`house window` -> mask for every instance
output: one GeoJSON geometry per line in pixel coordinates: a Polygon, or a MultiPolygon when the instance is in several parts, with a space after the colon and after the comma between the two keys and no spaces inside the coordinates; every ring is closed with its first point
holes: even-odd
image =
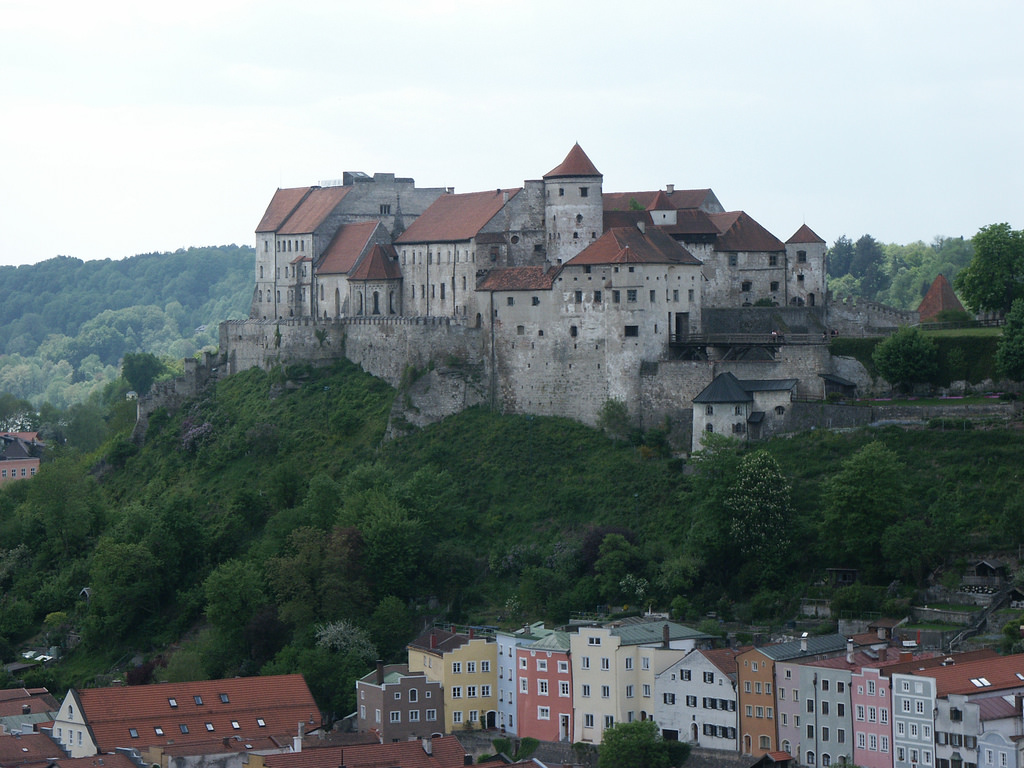
{"type": "Polygon", "coordinates": [[[584,714],[584,727],[589,728],[594,728],[594,714],[584,714]]]}
{"type": "Polygon", "coordinates": [[[625,691],[626,698],[634,698],[634,685],[627,685],[625,691]]]}
{"type": "Polygon", "coordinates": [[[566,697],[571,696],[570,689],[570,684],[566,681],[562,681],[559,685],[559,696],[566,697]]]}
{"type": "Polygon", "coordinates": [[[771,281],[770,284],[770,291],[773,292],[777,292],[779,289],[779,282],[777,281],[771,281]]]}
{"type": "Polygon", "coordinates": [[[587,670],[585,669],[590,669],[590,657],[584,656],[581,660],[581,668],[587,670]]]}
{"type": "Polygon", "coordinates": [[[646,698],[651,698],[651,686],[648,684],[644,684],[642,687],[642,695],[646,698]]]}
{"type": "Polygon", "coordinates": [[[490,673],[490,663],[488,660],[480,661],[480,671],[483,673],[490,673]]]}
{"type": "Polygon", "coordinates": [[[550,720],[550,711],[549,707],[538,707],[538,720],[550,720]]]}
{"type": "Polygon", "coordinates": [[[620,303],[620,290],[612,290],[612,299],[613,303],[620,303]]]}
{"type": "Polygon", "coordinates": [[[606,671],[610,669],[610,662],[608,657],[601,657],[601,670],[606,671]]]}
{"type": "Polygon", "coordinates": [[[232,720],[231,723],[232,728],[236,730],[240,729],[240,725],[238,721],[236,720],[232,720]]]}
{"type": "Polygon", "coordinates": [[[219,696],[221,702],[224,703],[229,703],[229,698],[228,694],[222,692],[219,696]]]}
{"type": "Polygon", "coordinates": [[[409,718],[409,722],[419,722],[420,716],[419,718],[420,713],[419,710],[412,710],[408,712],[409,718]]]}
{"type": "Polygon", "coordinates": [[[599,290],[595,290],[593,295],[594,297],[593,299],[594,303],[601,303],[602,299],[602,292],[599,290]]]}
{"type": "Polygon", "coordinates": [[[776,254],[769,254],[768,261],[769,266],[777,266],[778,258],[776,254]]]}
{"type": "Polygon", "coordinates": [[[601,690],[601,698],[610,698],[610,686],[606,685],[602,685],[601,690]]]}
{"type": "Polygon", "coordinates": [[[436,721],[436,709],[427,709],[425,712],[425,721],[436,721]]]}
{"type": "Polygon", "coordinates": [[[187,724],[180,724],[179,727],[182,734],[188,734],[189,730],[187,724]]]}
{"type": "Polygon", "coordinates": [[[680,669],[680,680],[685,681],[691,681],[691,670],[687,669],[680,669]]]}
{"type": "Polygon", "coordinates": [[[451,690],[453,699],[460,698],[462,697],[462,690],[461,686],[453,686],[451,690]]]}
{"type": "Polygon", "coordinates": [[[538,695],[548,695],[548,680],[538,680],[538,695]]]}
{"type": "Polygon", "coordinates": [[[582,697],[590,697],[591,693],[591,689],[589,684],[583,684],[582,687],[582,697]]]}
{"type": "Polygon", "coordinates": [[[807,263],[807,256],[806,251],[801,250],[797,252],[797,261],[800,263],[807,263]]]}
{"type": "Polygon", "coordinates": [[[401,723],[401,711],[392,711],[388,714],[390,715],[389,720],[392,723],[401,723]]]}
{"type": "Polygon", "coordinates": [[[625,669],[628,670],[632,670],[633,668],[633,659],[628,657],[625,660],[625,669]]]}
{"type": "Polygon", "coordinates": [[[770,749],[770,737],[766,735],[761,735],[759,738],[759,745],[760,749],[770,749]]]}
{"type": "Polygon", "coordinates": [[[154,730],[156,736],[163,736],[164,734],[162,727],[155,727],[154,730]]]}
{"type": "Polygon", "coordinates": [[[214,731],[214,726],[212,722],[205,722],[205,727],[208,732],[210,732],[214,731]]]}
{"type": "Polygon", "coordinates": [[[134,739],[139,737],[137,729],[133,728],[129,728],[129,731],[130,737],[134,739]]]}
{"type": "Polygon", "coordinates": [[[467,697],[471,698],[475,698],[477,695],[477,686],[473,685],[469,685],[471,686],[467,686],[466,693],[467,697]]]}
{"type": "Polygon", "coordinates": [[[514,297],[512,296],[508,296],[507,299],[507,306],[513,306],[514,304],[514,297]]]}
{"type": "Polygon", "coordinates": [[[635,303],[637,301],[637,297],[638,291],[635,289],[627,289],[627,302],[631,303],[635,303]]]}
{"type": "MultiPolygon", "coordinates": [[[[177,708],[178,704],[175,698],[169,698],[168,701],[171,708],[177,708]]],[[[70,712],[69,715],[70,717],[70,712]]]]}
{"type": "Polygon", "coordinates": [[[452,722],[457,724],[462,723],[463,719],[463,711],[452,711],[452,722]]]}
{"type": "Polygon", "coordinates": [[[628,325],[624,327],[624,337],[639,337],[639,326],[633,325],[628,325]]]}

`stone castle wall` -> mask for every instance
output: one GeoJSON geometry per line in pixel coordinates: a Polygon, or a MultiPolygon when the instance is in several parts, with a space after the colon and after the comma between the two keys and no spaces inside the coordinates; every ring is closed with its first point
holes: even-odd
{"type": "Polygon", "coordinates": [[[828,323],[830,328],[838,330],[841,335],[860,336],[885,335],[904,325],[917,325],[921,321],[917,311],[900,310],[862,298],[850,297],[838,297],[831,300],[828,307],[828,323]]]}

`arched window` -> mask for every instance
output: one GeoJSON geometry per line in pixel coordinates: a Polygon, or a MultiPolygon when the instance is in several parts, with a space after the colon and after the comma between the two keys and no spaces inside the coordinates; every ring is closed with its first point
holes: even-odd
{"type": "Polygon", "coordinates": [[[830,755],[827,753],[823,753],[821,757],[821,763],[823,767],[828,767],[831,763],[830,755]]]}
{"type": "Polygon", "coordinates": [[[783,415],[785,412],[785,407],[780,405],[775,407],[775,413],[778,415],[783,415]]]}
{"type": "Polygon", "coordinates": [[[714,431],[714,425],[710,423],[707,423],[705,427],[705,431],[709,433],[713,433],[714,431]]]}
{"type": "Polygon", "coordinates": [[[815,753],[812,751],[808,751],[806,754],[806,763],[810,766],[815,765],[815,753]]]}
{"type": "Polygon", "coordinates": [[[734,410],[734,414],[737,415],[743,415],[743,406],[741,405],[736,405],[734,410]]]}
{"type": "Polygon", "coordinates": [[[761,735],[759,738],[759,748],[766,750],[770,749],[770,737],[766,735],[761,735]]]}
{"type": "Polygon", "coordinates": [[[379,292],[375,291],[373,293],[373,309],[372,313],[376,315],[380,314],[379,299],[379,292]]]}

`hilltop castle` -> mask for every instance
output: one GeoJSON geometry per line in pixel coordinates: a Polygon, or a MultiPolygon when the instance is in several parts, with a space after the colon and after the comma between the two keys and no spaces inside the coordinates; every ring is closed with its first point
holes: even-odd
{"type": "MultiPolygon", "coordinates": [[[[605,193],[602,175],[577,143],[554,169],[518,188],[459,194],[451,188],[416,188],[413,180],[388,174],[346,173],[340,184],[277,190],[256,230],[255,285],[249,320],[224,324],[220,346],[231,371],[296,359],[322,359],[343,354],[397,386],[407,368],[445,367],[451,375],[434,382],[426,409],[440,416],[479,401],[504,412],[564,415],[593,425],[607,400],[622,400],[641,427],[668,425],[688,445],[693,399],[724,372],[749,381],[790,380],[790,396],[822,397],[824,377],[839,374],[825,344],[829,327],[824,241],[804,224],[784,243],[743,211],[726,211],[710,189],[605,193]]],[[[785,407],[752,423],[759,435],[784,428],[785,407]]],[[[705,417],[699,429],[717,428],[705,417]]],[[[732,433],[749,433],[732,423],[732,433]]]]}

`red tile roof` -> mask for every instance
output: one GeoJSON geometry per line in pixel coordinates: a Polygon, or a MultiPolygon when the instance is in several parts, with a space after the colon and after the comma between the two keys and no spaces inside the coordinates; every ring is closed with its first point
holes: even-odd
{"type": "Polygon", "coordinates": [[[562,163],[544,175],[545,179],[551,178],[593,176],[600,177],[601,174],[577,142],[569,152],[562,163]]]}
{"type": "Polygon", "coordinates": [[[603,206],[605,211],[619,210],[623,211],[630,210],[632,200],[646,210],[650,210],[652,202],[660,194],[667,198],[670,206],[677,209],[696,209],[701,207],[712,194],[712,190],[706,188],[690,190],[674,190],[671,194],[660,190],[633,192],[603,192],[603,206]]]}
{"type": "Polygon", "coordinates": [[[586,265],[628,263],[659,263],[699,265],[701,263],[680,244],[658,228],[648,227],[645,234],[635,227],[611,229],[577,255],[568,261],[567,265],[586,265]]]}
{"type": "Polygon", "coordinates": [[[789,244],[799,244],[824,243],[826,242],[805,224],[803,224],[786,242],[789,244]]]}
{"type": "Polygon", "coordinates": [[[709,214],[711,221],[719,228],[720,234],[715,247],[716,251],[785,251],[785,245],[777,238],[765,229],[746,213],[741,211],[709,214]]]}
{"type": "Polygon", "coordinates": [[[298,721],[305,722],[307,733],[320,726],[319,710],[302,676],[295,674],[179,683],[73,690],[99,751],[110,752],[119,747],[137,747],[175,745],[217,741],[238,736],[243,740],[272,738],[281,743],[289,741],[296,733],[298,721]],[[130,728],[136,729],[139,738],[131,737],[130,728]],[[175,699],[177,706],[171,707],[169,699],[175,699]],[[155,728],[162,728],[163,735],[157,735],[155,728]],[[201,704],[196,703],[195,696],[200,696],[201,704]]]}
{"type": "Polygon", "coordinates": [[[320,261],[316,268],[317,274],[347,274],[355,265],[361,256],[367,249],[377,227],[381,225],[376,221],[362,222],[342,225],[320,257],[320,261]]]}
{"type": "Polygon", "coordinates": [[[431,756],[426,753],[421,740],[382,744],[378,743],[337,747],[304,748],[301,752],[269,755],[265,757],[266,768],[337,768],[341,766],[348,768],[380,768],[384,766],[400,766],[404,768],[462,768],[466,752],[456,737],[451,735],[430,739],[431,756]]]}
{"type": "Polygon", "coordinates": [[[1002,656],[974,661],[958,662],[954,656],[954,664],[918,671],[912,671],[912,674],[931,677],[936,680],[936,696],[941,697],[951,694],[978,694],[991,693],[1003,689],[1024,687],[1024,653],[1008,656],[1002,656]]]}
{"type": "Polygon", "coordinates": [[[16,737],[12,735],[0,735],[0,766],[9,766],[34,761],[40,761],[63,756],[62,751],[49,736],[39,733],[31,733],[16,737]]]}
{"type": "Polygon", "coordinates": [[[352,187],[335,186],[322,188],[318,187],[313,188],[308,196],[304,198],[297,208],[282,224],[276,232],[280,235],[294,235],[311,233],[315,231],[334,210],[352,187]]]}
{"type": "Polygon", "coordinates": [[[301,188],[278,189],[275,193],[261,221],[255,230],[257,233],[264,232],[276,232],[288,217],[308,194],[315,188],[311,187],[299,187],[301,188]]]}
{"type": "Polygon", "coordinates": [[[477,290],[484,291],[548,290],[552,288],[554,276],[560,271],[556,268],[548,268],[541,266],[528,266],[524,267],[495,268],[490,270],[482,281],[477,285],[477,290]]]}
{"type": "Polygon", "coordinates": [[[963,306],[955,294],[947,278],[941,272],[935,279],[917,310],[921,321],[925,322],[935,319],[940,312],[948,310],[965,311],[963,306]]]}
{"type": "Polygon", "coordinates": [[[522,190],[512,189],[462,194],[443,194],[396,239],[396,244],[466,241],[476,236],[501,210],[506,202],[505,195],[510,200],[522,190]]]}
{"type": "Polygon", "coordinates": [[[740,653],[750,650],[751,646],[736,648],[726,648],[706,650],[699,651],[716,667],[728,676],[733,677],[737,674],[737,664],[735,658],[740,653]]]}
{"type": "Polygon", "coordinates": [[[402,279],[402,273],[393,247],[376,244],[349,274],[349,280],[360,281],[402,279]]]}

